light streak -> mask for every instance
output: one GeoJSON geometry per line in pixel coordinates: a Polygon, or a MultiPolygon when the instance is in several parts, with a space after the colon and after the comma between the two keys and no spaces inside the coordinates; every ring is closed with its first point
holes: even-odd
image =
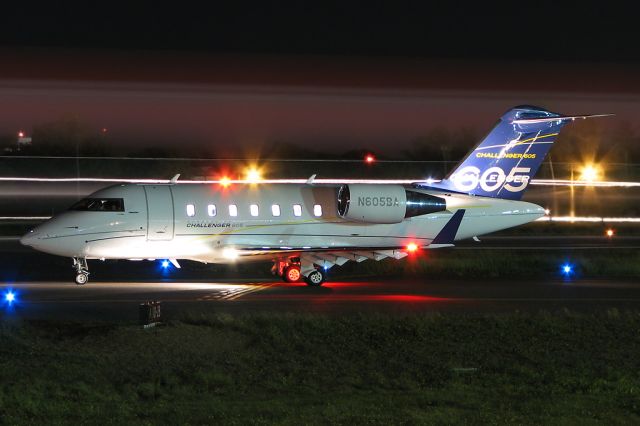
{"type": "Polygon", "coordinates": [[[572,216],[544,216],[537,219],[536,221],[559,222],[579,222],[602,223],[640,223],[640,218],[636,217],[598,217],[572,216]]]}
{"type": "Polygon", "coordinates": [[[0,220],[47,220],[51,218],[51,216],[0,216],[0,220]]]}
{"type": "MultiPolygon", "coordinates": [[[[640,223],[640,218],[636,217],[596,217],[574,216],[544,216],[537,219],[535,221],[560,222],[595,222],[622,223],[640,223]]],[[[23,220],[46,220],[51,219],[51,216],[0,216],[0,221],[5,220],[14,220],[18,221],[23,220]]]]}
{"type": "Polygon", "coordinates": [[[559,179],[535,179],[530,182],[531,185],[546,186],[567,186],[590,187],[640,187],[640,182],[616,181],[601,181],[593,182],[559,179]]]}
{"type": "MultiPolygon", "coordinates": [[[[0,177],[0,182],[36,182],[59,183],[90,182],[99,183],[127,183],[150,184],[170,184],[170,179],[132,179],[100,178],[52,178],[30,177],[0,177]]],[[[421,184],[429,185],[441,181],[434,179],[423,180],[419,179],[343,179],[339,178],[331,179],[316,178],[313,183],[318,184],[398,184],[402,185],[421,184]]],[[[530,184],[540,186],[562,186],[617,187],[640,187],[640,182],[618,181],[611,181],[591,182],[557,179],[533,179],[530,184]]],[[[306,184],[308,179],[263,179],[258,182],[250,179],[242,179],[232,180],[223,178],[211,180],[180,180],[177,184],[220,184],[224,186],[231,184],[306,184]]]]}

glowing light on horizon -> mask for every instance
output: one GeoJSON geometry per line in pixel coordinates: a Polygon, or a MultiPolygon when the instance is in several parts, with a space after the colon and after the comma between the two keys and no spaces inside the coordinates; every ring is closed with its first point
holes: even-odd
{"type": "Polygon", "coordinates": [[[610,229],[607,229],[606,233],[605,233],[607,237],[611,238],[615,235],[615,231],[613,229],[609,228],[610,229]]]}
{"type": "Polygon", "coordinates": [[[591,164],[587,164],[582,168],[581,173],[580,180],[592,183],[598,180],[602,172],[600,167],[596,165],[591,164]]]}
{"type": "Polygon", "coordinates": [[[367,154],[365,157],[365,162],[369,164],[375,162],[375,156],[372,154],[367,154]]]}
{"type": "Polygon", "coordinates": [[[253,167],[249,168],[246,172],[246,181],[250,183],[257,183],[263,180],[260,172],[257,168],[253,167]]]}

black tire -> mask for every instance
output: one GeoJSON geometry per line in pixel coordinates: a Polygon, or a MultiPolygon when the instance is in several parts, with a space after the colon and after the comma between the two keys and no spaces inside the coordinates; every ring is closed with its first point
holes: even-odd
{"type": "Polygon", "coordinates": [[[313,271],[306,276],[305,278],[305,282],[310,286],[311,286],[315,287],[320,286],[324,283],[325,279],[325,275],[321,270],[317,269],[317,270],[313,271]]]}
{"type": "Polygon", "coordinates": [[[88,274],[83,272],[84,273],[78,273],[75,278],[75,281],[77,285],[83,285],[87,283],[88,281],[88,274]]]}

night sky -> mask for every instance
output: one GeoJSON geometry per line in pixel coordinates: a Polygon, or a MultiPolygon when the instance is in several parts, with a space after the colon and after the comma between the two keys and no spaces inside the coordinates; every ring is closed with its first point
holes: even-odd
{"type": "Polygon", "coordinates": [[[540,3],[513,4],[508,8],[434,6],[420,2],[387,6],[385,1],[319,7],[303,2],[276,8],[237,1],[231,5],[202,8],[141,3],[124,8],[90,5],[49,5],[42,9],[27,5],[12,5],[4,12],[0,29],[0,132],[29,131],[35,125],[73,115],[97,129],[107,127],[110,141],[146,145],[188,144],[221,154],[249,153],[276,141],[330,149],[367,148],[391,154],[436,128],[470,128],[482,135],[508,107],[523,103],[538,104],[563,113],[617,113],[617,119],[636,127],[640,109],[640,63],[631,13],[602,4],[556,5],[540,3]]]}

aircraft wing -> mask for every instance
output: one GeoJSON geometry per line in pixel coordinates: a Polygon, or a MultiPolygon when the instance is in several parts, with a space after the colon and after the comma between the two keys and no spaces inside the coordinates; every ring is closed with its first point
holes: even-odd
{"type": "MultiPolygon", "coordinates": [[[[319,248],[297,247],[263,248],[245,247],[238,249],[240,256],[259,256],[272,255],[276,257],[283,256],[289,257],[296,256],[307,263],[329,268],[335,265],[341,266],[348,261],[361,262],[368,259],[379,261],[387,258],[402,259],[408,255],[409,251],[406,246],[390,247],[351,247],[323,247],[319,248]]],[[[465,213],[465,209],[458,209],[436,236],[427,244],[421,247],[428,249],[448,247],[453,247],[455,238],[465,213]]]]}

